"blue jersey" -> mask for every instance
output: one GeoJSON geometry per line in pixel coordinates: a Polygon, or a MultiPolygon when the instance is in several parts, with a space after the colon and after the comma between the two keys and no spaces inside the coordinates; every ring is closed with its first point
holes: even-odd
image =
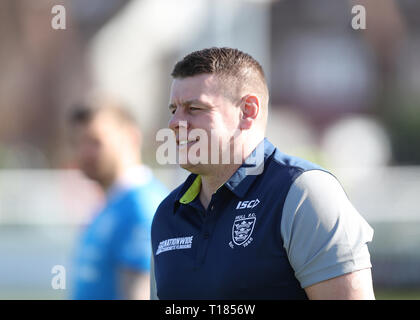
{"type": "Polygon", "coordinates": [[[372,232],[369,226],[352,207],[335,177],[318,166],[302,159],[282,153],[266,140],[258,146],[264,146],[264,165],[260,175],[247,175],[247,164],[243,164],[212,196],[208,208],[203,207],[198,197],[201,186],[201,177],[192,173],[183,184],[172,192],[160,205],[155,215],[152,227],[152,242],[156,291],[158,299],[307,299],[304,288],[318,282],[360,269],[371,267],[366,242],[371,240],[372,232]]]}
{"type": "Polygon", "coordinates": [[[91,223],[82,234],[76,256],[75,275],[73,293],[73,299],[119,299],[124,298],[121,292],[119,274],[120,268],[126,268],[142,272],[149,272],[151,251],[150,246],[150,229],[153,216],[159,204],[167,194],[165,187],[153,178],[146,183],[115,192],[109,198],[104,208],[99,212],[91,223]]]}

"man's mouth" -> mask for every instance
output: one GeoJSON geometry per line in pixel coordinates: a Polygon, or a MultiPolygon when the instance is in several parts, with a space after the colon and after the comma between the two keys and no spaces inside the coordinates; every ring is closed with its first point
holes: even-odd
{"type": "Polygon", "coordinates": [[[177,145],[178,147],[182,147],[189,146],[199,141],[200,140],[199,137],[198,138],[191,140],[177,140],[177,145]]]}

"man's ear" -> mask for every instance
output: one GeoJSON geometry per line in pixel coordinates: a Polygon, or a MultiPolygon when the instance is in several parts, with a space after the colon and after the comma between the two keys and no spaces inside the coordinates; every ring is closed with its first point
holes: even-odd
{"type": "Polygon", "coordinates": [[[255,95],[248,95],[243,97],[241,105],[241,110],[240,129],[246,130],[251,128],[257,117],[260,111],[260,103],[259,98],[255,95]]]}

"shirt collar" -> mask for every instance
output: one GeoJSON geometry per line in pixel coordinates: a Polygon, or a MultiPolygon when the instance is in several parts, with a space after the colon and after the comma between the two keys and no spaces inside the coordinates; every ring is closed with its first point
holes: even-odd
{"type": "Polygon", "coordinates": [[[232,176],[224,185],[233,192],[237,196],[241,198],[244,197],[247,192],[252,184],[259,175],[263,173],[265,164],[267,159],[274,153],[275,147],[266,138],[260,142],[250,155],[232,176]]]}
{"type": "Polygon", "coordinates": [[[190,174],[187,178],[186,180],[181,187],[176,196],[174,202],[174,212],[175,214],[176,210],[181,203],[186,204],[191,202],[196,198],[199,193],[201,189],[201,176],[200,176],[196,174],[190,174]]]}
{"type": "MultiPolygon", "coordinates": [[[[266,138],[260,142],[250,155],[231,177],[224,185],[241,199],[246,193],[259,174],[261,174],[264,170],[264,165],[266,161],[273,153],[275,149],[274,145],[269,142],[267,138],[266,138]]],[[[180,203],[187,204],[193,201],[199,193],[201,189],[201,176],[194,174],[190,174],[175,197],[174,213],[180,203]]]]}

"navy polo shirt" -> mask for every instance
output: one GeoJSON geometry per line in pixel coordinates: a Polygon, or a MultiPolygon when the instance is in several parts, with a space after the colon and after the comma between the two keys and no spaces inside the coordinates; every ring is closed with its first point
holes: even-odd
{"type": "MultiPolygon", "coordinates": [[[[157,297],[161,299],[307,299],[302,285],[296,277],[296,273],[302,274],[302,279],[308,279],[308,272],[317,276],[317,281],[355,270],[354,257],[346,258],[349,262],[332,263],[322,267],[322,270],[316,270],[310,265],[314,261],[316,269],[327,260],[340,260],[343,254],[338,254],[339,250],[324,250],[327,254],[307,253],[305,247],[312,248],[303,237],[301,243],[294,238],[294,220],[287,217],[286,221],[291,227],[281,225],[284,208],[290,190],[296,179],[307,171],[319,170],[331,177],[322,168],[305,160],[284,154],[274,147],[268,140],[264,139],[259,146],[264,148],[264,165],[262,173],[257,175],[248,175],[246,162],[213,194],[207,210],[202,205],[198,196],[201,186],[201,176],[192,174],[160,204],[152,224],[152,244],[157,297]],[[304,258],[303,262],[292,267],[293,262],[298,261],[301,257],[293,258],[291,265],[290,258],[301,250],[300,244],[304,255],[311,255],[310,259],[304,258]],[[283,243],[284,234],[288,234],[287,243],[283,243]],[[292,253],[290,252],[293,245],[299,248],[292,253]],[[307,265],[311,267],[310,271],[300,266],[307,265]],[[312,257],[322,257],[319,262],[312,257]]],[[[327,242],[319,231],[320,236],[318,240],[333,248],[335,239],[339,239],[334,232],[327,242]]],[[[371,266],[364,255],[364,265],[360,264],[358,269],[371,266]]],[[[345,251],[356,251],[353,247],[346,245],[345,251]]],[[[305,230],[300,229],[299,233],[305,236],[305,230]]],[[[312,279],[301,281],[311,284],[312,279]]],[[[359,239],[355,242],[365,243],[359,239]]],[[[339,230],[336,223],[335,230],[339,230]]]]}

